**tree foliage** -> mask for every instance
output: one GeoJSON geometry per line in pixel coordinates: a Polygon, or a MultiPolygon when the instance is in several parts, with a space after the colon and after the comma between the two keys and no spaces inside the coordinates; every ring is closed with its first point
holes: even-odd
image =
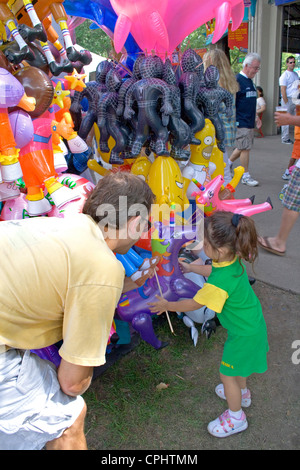
{"type": "Polygon", "coordinates": [[[86,20],[75,29],[76,38],[76,42],[81,46],[86,49],[94,53],[104,57],[108,57],[111,52],[113,48],[111,39],[101,28],[95,29],[90,29],[90,26],[94,23],[90,20],[86,20]]]}

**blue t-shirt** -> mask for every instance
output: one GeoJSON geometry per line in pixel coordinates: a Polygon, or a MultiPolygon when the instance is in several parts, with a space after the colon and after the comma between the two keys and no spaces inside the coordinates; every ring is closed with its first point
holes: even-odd
{"type": "Polygon", "coordinates": [[[243,75],[239,73],[236,78],[240,86],[240,90],[236,93],[236,120],[238,128],[244,128],[255,129],[256,107],[257,92],[252,80],[243,75]]]}

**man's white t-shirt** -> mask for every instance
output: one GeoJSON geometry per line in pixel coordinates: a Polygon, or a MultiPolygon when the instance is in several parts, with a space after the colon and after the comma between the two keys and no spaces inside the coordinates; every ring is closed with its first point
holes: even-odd
{"type": "Polygon", "coordinates": [[[286,88],[286,92],[287,98],[292,98],[293,95],[295,91],[295,87],[294,89],[293,84],[296,80],[299,80],[299,77],[297,73],[293,71],[290,71],[286,70],[281,76],[279,80],[279,85],[281,86],[285,86],[286,88]]]}

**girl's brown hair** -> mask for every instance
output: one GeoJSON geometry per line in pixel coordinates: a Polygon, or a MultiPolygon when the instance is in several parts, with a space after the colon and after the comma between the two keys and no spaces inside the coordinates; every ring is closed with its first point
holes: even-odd
{"type": "Polygon", "coordinates": [[[218,211],[205,219],[204,230],[204,236],[213,249],[217,250],[226,246],[232,256],[237,255],[240,260],[243,259],[253,264],[258,255],[257,240],[257,231],[253,220],[249,217],[236,214],[231,213],[233,212],[218,211]]]}

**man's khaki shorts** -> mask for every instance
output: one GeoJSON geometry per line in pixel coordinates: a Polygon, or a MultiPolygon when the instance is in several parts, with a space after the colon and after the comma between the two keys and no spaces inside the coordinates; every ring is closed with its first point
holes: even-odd
{"type": "Polygon", "coordinates": [[[56,369],[53,364],[27,351],[21,351],[14,348],[0,354],[0,450],[41,450],[46,443],[60,437],[64,431],[74,423],[83,409],[84,403],[82,396],[71,397],[62,392],[57,377],[56,369]]]}
{"type": "Polygon", "coordinates": [[[237,128],[236,133],[235,147],[239,150],[251,150],[252,146],[253,146],[254,134],[254,129],[242,128],[237,128]]]}

